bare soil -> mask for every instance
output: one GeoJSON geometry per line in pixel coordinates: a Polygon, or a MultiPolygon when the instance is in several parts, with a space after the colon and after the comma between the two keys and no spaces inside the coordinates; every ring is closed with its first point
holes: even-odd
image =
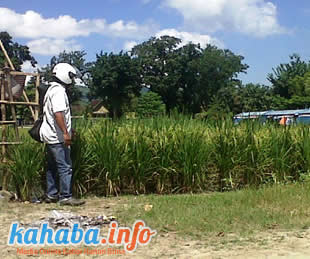
{"type": "MultiPolygon", "coordinates": [[[[233,234],[219,233],[202,240],[193,240],[193,237],[181,236],[171,232],[163,233],[158,233],[148,246],[140,246],[131,254],[127,253],[124,255],[87,255],[83,254],[79,255],[32,255],[30,257],[45,258],[97,258],[101,257],[110,258],[310,258],[310,230],[306,229],[299,231],[283,231],[272,229],[263,233],[257,233],[249,237],[241,237],[233,234]]],[[[86,204],[81,207],[74,208],[68,207],[60,207],[54,204],[35,204],[12,202],[7,203],[3,201],[0,204],[0,250],[2,254],[1,258],[21,258],[28,257],[31,255],[21,255],[17,253],[17,247],[12,247],[7,245],[7,239],[11,223],[15,221],[25,223],[29,223],[37,221],[48,216],[51,210],[55,209],[59,211],[71,212],[77,215],[94,216],[104,215],[109,216],[113,215],[117,217],[117,212],[120,207],[126,207],[121,199],[114,199],[95,198],[88,199],[86,204]]],[[[71,247],[69,249],[83,249],[86,247],[71,247]]],[[[53,247],[44,247],[44,249],[53,249],[53,247]]],[[[25,250],[32,248],[24,246],[25,250]]],[[[107,227],[102,231],[107,231],[107,227]]],[[[100,249],[97,247],[91,249],[100,249]]]]}

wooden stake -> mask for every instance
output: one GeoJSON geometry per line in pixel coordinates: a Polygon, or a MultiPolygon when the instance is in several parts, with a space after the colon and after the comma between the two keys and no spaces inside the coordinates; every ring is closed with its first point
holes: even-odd
{"type": "MultiPolygon", "coordinates": [[[[15,132],[17,140],[19,141],[19,135],[17,121],[15,105],[13,104],[10,105],[12,117],[15,122],[17,122],[14,125],[15,132]]],[[[8,87],[7,91],[8,89],[9,99],[12,104],[13,102],[13,97],[11,85],[11,76],[8,72],[7,76],[8,82],[8,87]]]]}
{"type": "MultiPolygon", "coordinates": [[[[15,71],[15,68],[7,53],[3,44],[0,39],[0,47],[3,52],[6,59],[5,66],[1,72],[0,70],[0,91],[1,95],[0,99],[1,119],[0,124],[2,133],[0,145],[1,145],[1,155],[2,153],[1,162],[3,163],[7,163],[7,157],[8,153],[7,146],[10,145],[15,145],[22,144],[19,140],[19,136],[18,129],[16,111],[16,105],[26,105],[30,106],[31,113],[35,121],[38,117],[39,111],[39,94],[38,89],[40,82],[40,77],[38,73],[26,73],[15,71]],[[36,89],[35,102],[30,102],[28,97],[25,91],[23,89],[23,95],[26,101],[27,102],[20,102],[14,101],[11,84],[13,75],[23,75],[36,76],[36,89]],[[13,124],[15,129],[16,139],[18,141],[10,142],[7,139],[7,124],[13,124]],[[10,105],[12,117],[12,120],[7,120],[6,115],[6,105],[10,105]],[[5,100],[5,95],[7,92],[9,96],[9,100],[5,100]],[[7,67],[9,63],[10,67],[7,67]]],[[[2,186],[3,190],[8,190],[9,176],[9,171],[3,166],[2,177],[2,186]]],[[[16,188],[17,193],[20,193],[19,189],[16,188]]]]}
{"type": "MultiPolygon", "coordinates": [[[[32,106],[29,106],[32,116],[35,122],[36,119],[36,116],[32,106]]],[[[23,95],[27,103],[30,103],[29,99],[24,89],[23,91],[23,95]]]]}
{"type": "MultiPolygon", "coordinates": [[[[39,104],[39,93],[40,79],[40,75],[38,74],[36,78],[36,84],[35,99],[35,103],[39,104]]],[[[35,120],[37,120],[39,116],[39,105],[35,106],[35,120]]]]}
{"type": "Polygon", "coordinates": [[[6,59],[10,66],[12,70],[15,70],[14,66],[9,57],[6,51],[6,49],[5,49],[3,44],[1,40],[0,41],[0,46],[4,54],[6,59]]]}
{"type": "Polygon", "coordinates": [[[0,100],[0,104],[8,104],[21,105],[36,106],[40,105],[39,104],[34,102],[23,102],[15,101],[11,102],[6,100],[0,100]]]}
{"type": "MultiPolygon", "coordinates": [[[[3,167],[2,178],[2,186],[3,190],[8,190],[8,173],[6,169],[4,168],[3,167]]],[[[1,101],[4,100],[5,96],[5,76],[4,74],[1,78],[1,86],[0,84],[1,90],[1,101]]],[[[8,161],[6,160],[7,152],[6,153],[7,148],[6,145],[2,145],[1,147],[1,151],[2,157],[1,162],[5,164],[8,161]]],[[[2,121],[6,121],[6,109],[5,104],[2,104],[0,105],[1,109],[1,119],[2,121]]],[[[2,141],[3,143],[7,142],[6,133],[7,130],[6,125],[2,125],[2,141]]]]}

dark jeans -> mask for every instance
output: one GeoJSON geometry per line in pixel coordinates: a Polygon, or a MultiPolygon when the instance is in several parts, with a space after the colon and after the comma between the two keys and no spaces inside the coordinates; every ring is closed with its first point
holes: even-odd
{"type": "Polygon", "coordinates": [[[47,144],[47,157],[48,163],[46,175],[47,183],[47,195],[51,197],[57,197],[59,194],[59,200],[72,197],[72,162],[70,156],[70,148],[66,146],[62,143],[56,144],[47,144]],[[59,191],[57,185],[57,173],[59,177],[59,191]]]}

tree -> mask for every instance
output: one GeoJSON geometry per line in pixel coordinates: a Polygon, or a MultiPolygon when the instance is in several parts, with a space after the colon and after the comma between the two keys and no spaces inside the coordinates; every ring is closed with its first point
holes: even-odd
{"type": "MultiPolygon", "coordinates": [[[[0,39],[2,42],[16,70],[20,71],[21,69],[21,65],[26,61],[30,61],[33,67],[37,63],[35,59],[31,54],[29,49],[27,46],[18,44],[17,42],[13,42],[11,36],[6,32],[0,32],[0,39]]],[[[4,67],[6,59],[5,58],[4,54],[1,50],[0,53],[0,68],[4,67]]]]}
{"type": "Polygon", "coordinates": [[[237,88],[235,94],[234,109],[235,107],[234,113],[254,111],[263,111],[271,109],[273,104],[273,100],[272,89],[270,89],[270,87],[258,84],[254,84],[250,83],[249,84],[243,85],[242,86],[237,88]]]}
{"type": "Polygon", "coordinates": [[[294,78],[295,80],[298,76],[303,78],[305,74],[310,71],[310,66],[306,62],[302,61],[298,54],[294,54],[290,56],[290,62],[285,64],[281,64],[273,70],[273,73],[268,74],[267,78],[271,83],[273,87],[273,91],[275,95],[280,95],[278,96],[286,98],[290,98],[294,95],[297,95],[301,93],[299,86],[295,84],[294,78]]]}
{"type": "Polygon", "coordinates": [[[200,86],[199,81],[199,64],[202,54],[202,49],[199,44],[189,43],[177,49],[177,57],[179,64],[179,70],[178,72],[180,76],[177,84],[179,88],[179,93],[181,96],[179,105],[179,110],[185,111],[191,113],[195,113],[200,112],[201,109],[199,100],[200,98],[198,92],[200,86]]]}
{"type": "Polygon", "coordinates": [[[304,74],[304,76],[297,75],[295,77],[288,80],[288,85],[292,87],[290,89],[289,87],[289,92],[291,95],[302,96],[310,96],[310,71],[304,74]]]}
{"type": "Polygon", "coordinates": [[[149,87],[151,91],[158,93],[166,105],[168,111],[177,108],[182,111],[187,111],[191,113],[195,113],[208,109],[219,89],[236,85],[239,81],[236,78],[239,73],[245,72],[248,66],[242,63],[244,57],[236,55],[229,50],[221,50],[214,46],[208,45],[204,49],[198,44],[189,43],[182,47],[180,39],[168,36],[163,36],[159,38],[152,38],[148,41],[134,47],[131,54],[138,59],[142,68],[142,78],[144,85],[149,87]]]}
{"type": "Polygon", "coordinates": [[[136,111],[139,117],[151,117],[155,116],[162,115],[165,113],[165,105],[162,100],[160,96],[156,93],[149,91],[142,95],[138,98],[137,107],[136,111]]]}
{"type": "Polygon", "coordinates": [[[119,54],[115,54],[111,53],[109,54],[101,52],[96,58],[96,61],[91,69],[92,83],[90,89],[90,94],[92,98],[101,98],[103,101],[112,112],[114,118],[122,116],[124,107],[129,103],[134,96],[139,96],[142,87],[141,84],[140,70],[136,59],[131,58],[127,53],[120,52],[119,54]]]}
{"type": "Polygon", "coordinates": [[[181,79],[180,66],[177,57],[178,53],[175,51],[181,42],[181,40],[177,38],[168,36],[162,36],[159,38],[152,37],[147,41],[135,46],[132,50],[131,55],[137,59],[142,69],[142,83],[152,91],[160,95],[163,101],[166,105],[168,111],[176,107],[181,95],[178,84],[180,77],[181,79]]]}
{"type": "Polygon", "coordinates": [[[241,63],[244,59],[242,56],[236,55],[229,50],[225,49],[226,50],[218,49],[216,46],[208,45],[203,51],[203,52],[198,64],[199,85],[197,90],[197,94],[199,97],[198,104],[206,110],[212,103],[212,98],[217,94],[220,89],[230,87],[235,87],[240,84],[240,80],[237,79],[237,75],[240,73],[245,73],[249,65],[241,63]]]}

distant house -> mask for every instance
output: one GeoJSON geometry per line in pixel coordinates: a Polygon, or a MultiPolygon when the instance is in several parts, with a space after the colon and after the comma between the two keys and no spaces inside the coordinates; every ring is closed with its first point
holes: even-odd
{"type": "Polygon", "coordinates": [[[298,109],[294,110],[274,110],[259,112],[246,112],[238,114],[234,116],[234,123],[238,125],[241,121],[251,119],[256,119],[264,123],[268,121],[273,121],[278,122],[278,123],[283,125],[298,124],[310,124],[310,109],[298,109]]]}
{"type": "Polygon", "coordinates": [[[104,106],[102,101],[100,100],[94,100],[91,102],[92,114],[95,117],[104,117],[108,116],[109,112],[104,106]]]}

